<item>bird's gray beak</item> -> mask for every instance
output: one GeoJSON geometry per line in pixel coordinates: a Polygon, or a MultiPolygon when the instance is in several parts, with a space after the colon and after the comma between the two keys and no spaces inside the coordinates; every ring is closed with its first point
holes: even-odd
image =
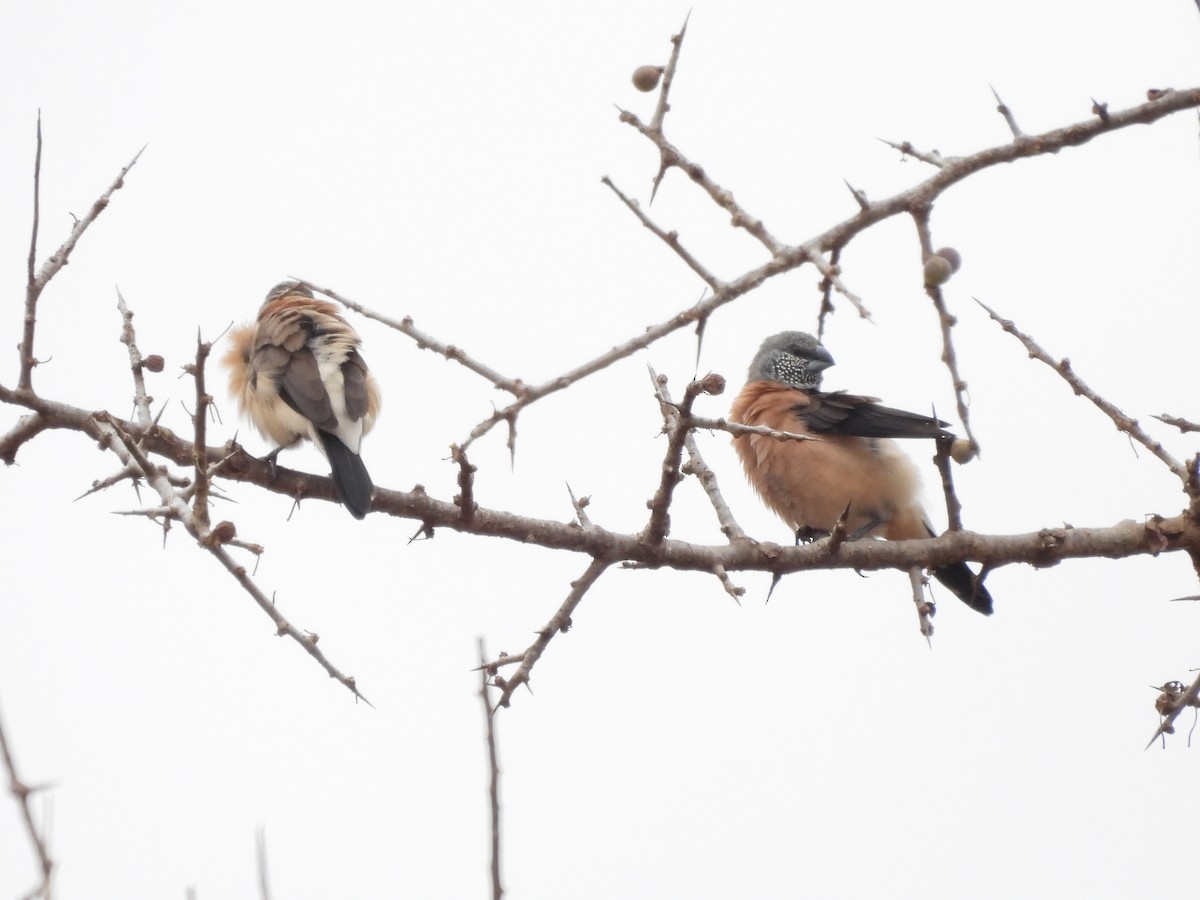
{"type": "Polygon", "coordinates": [[[813,354],[807,366],[808,370],[814,372],[821,372],[835,363],[834,359],[823,347],[819,347],[813,354]]]}

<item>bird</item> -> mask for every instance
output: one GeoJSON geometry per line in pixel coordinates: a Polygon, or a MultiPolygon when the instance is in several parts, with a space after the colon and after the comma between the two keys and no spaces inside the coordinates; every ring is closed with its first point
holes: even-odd
{"type": "MultiPolygon", "coordinates": [[[[942,420],[881,405],[876,397],[821,391],[822,373],[835,361],[814,335],[788,330],[764,339],[752,361],[746,382],[731,407],[731,422],[812,436],[820,440],[782,440],[762,434],[737,434],[732,441],[749,480],[763,501],[796,531],[797,541],[831,531],[844,513],[846,530],[854,538],[871,536],[894,540],[927,538],[935,535],[920,501],[920,473],[893,438],[952,439],[942,420]]],[[[985,615],[993,614],[993,598],[963,561],[934,569],[932,575],[967,605],[985,615]]]]}
{"type": "Polygon", "coordinates": [[[380,408],[380,391],[361,354],[361,337],[332,303],[314,298],[312,291],[300,281],[288,280],[275,285],[266,295],[254,323],[234,330],[224,362],[229,369],[229,387],[241,410],[263,436],[279,445],[271,456],[302,439],[310,439],[329,462],[334,486],[342,503],[356,519],[363,519],[369,510],[374,486],[360,454],[362,438],[372,429],[380,408]]]}

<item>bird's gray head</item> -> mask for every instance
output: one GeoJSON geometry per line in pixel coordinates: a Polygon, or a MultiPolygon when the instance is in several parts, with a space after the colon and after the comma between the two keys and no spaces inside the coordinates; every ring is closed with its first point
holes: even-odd
{"type": "Polygon", "coordinates": [[[298,294],[309,298],[313,298],[313,294],[311,290],[300,282],[296,280],[286,280],[275,285],[267,294],[263,302],[266,303],[284,296],[291,294],[298,294]]]}
{"type": "Polygon", "coordinates": [[[764,340],[749,368],[749,381],[772,380],[803,390],[817,389],[821,383],[823,370],[834,364],[833,358],[814,336],[795,330],[774,335],[764,340]]]}

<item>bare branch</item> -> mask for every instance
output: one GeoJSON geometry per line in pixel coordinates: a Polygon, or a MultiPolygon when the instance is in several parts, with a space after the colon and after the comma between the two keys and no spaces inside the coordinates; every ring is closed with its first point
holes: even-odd
{"type": "MultiPolygon", "coordinates": [[[[746,534],[736,521],[721,492],[716,475],[704,460],[695,441],[693,432],[699,421],[707,423],[711,420],[698,420],[689,411],[686,415],[672,402],[665,378],[654,378],[653,382],[665,417],[667,430],[681,427],[684,431],[684,445],[689,455],[689,461],[680,467],[680,472],[685,475],[692,474],[698,478],[716,514],[721,531],[731,541],[748,540],[746,534]]],[[[704,393],[719,394],[724,391],[724,379],[718,375],[709,375],[702,381],[708,385],[704,393]]],[[[727,591],[737,590],[735,597],[740,596],[741,588],[732,589],[722,569],[718,575],[727,591]]]]}
{"type": "MultiPolygon", "coordinates": [[[[434,499],[422,489],[404,492],[380,488],[373,501],[375,511],[420,522],[423,530],[440,527],[555,549],[567,549],[612,561],[628,561],[683,570],[711,572],[718,563],[730,571],[790,572],[825,568],[874,569],[942,566],[959,560],[1001,565],[1020,562],[1046,566],[1067,559],[1094,557],[1115,558],[1180,551],[1200,553],[1200,528],[1187,515],[1168,518],[1153,516],[1143,523],[1122,522],[1106,527],[1053,527],[1026,534],[982,535],[964,531],[921,541],[850,541],[834,556],[822,551],[820,544],[792,548],[766,542],[701,545],[667,539],[660,546],[649,546],[635,534],[622,534],[594,526],[582,529],[572,522],[539,519],[478,507],[469,527],[462,522],[461,509],[453,502],[434,499]]],[[[153,453],[179,465],[191,464],[193,445],[164,428],[141,429],[137,424],[0,387],[0,401],[31,408],[46,418],[47,427],[83,432],[106,447],[116,438],[100,419],[110,420],[153,453]]],[[[271,465],[232,444],[207,450],[210,456],[229,455],[221,475],[285,496],[315,498],[338,502],[330,479],[271,465]]]]}
{"type": "MultiPolygon", "coordinates": [[[[828,316],[835,312],[831,297],[831,293],[833,289],[833,281],[831,277],[824,277],[817,287],[822,293],[822,298],[818,313],[817,336],[819,340],[824,336],[825,324],[828,316]]],[[[836,269],[839,265],[841,247],[837,246],[831,252],[829,262],[830,266],[836,269]]],[[[867,207],[863,206],[864,212],[867,207]]]]}
{"type": "Polygon", "coordinates": [[[468,461],[465,451],[455,444],[451,444],[451,458],[459,466],[458,483],[460,493],[454,498],[454,502],[460,507],[464,523],[469,523],[474,514],[476,507],[473,494],[473,480],[477,468],[468,461]]]}
{"type": "Polygon", "coordinates": [[[130,359],[130,366],[135,388],[134,402],[138,420],[141,425],[148,426],[153,422],[153,417],[150,407],[153,398],[147,394],[143,371],[145,367],[143,357],[136,343],[136,336],[133,326],[133,313],[129,310],[119,289],[117,290],[118,302],[117,307],[122,316],[123,323],[120,341],[127,346],[130,359]]]}
{"type": "Polygon", "coordinates": [[[664,70],[662,84],[656,109],[651,124],[652,128],[661,132],[666,114],[670,108],[668,100],[669,94],[677,68],[680,53],[690,17],[689,11],[679,32],[671,37],[672,51],[668,64],[664,70]]]}
{"type": "Polygon", "coordinates": [[[823,276],[822,285],[829,284],[840,294],[848,299],[861,318],[873,323],[871,314],[860,297],[849,289],[840,278],[840,269],[831,262],[825,260],[819,246],[811,245],[806,248],[809,259],[823,276]]]}
{"type": "MultiPolygon", "coordinates": [[[[669,109],[669,95],[675,76],[682,45],[690,15],[690,10],[682,27],[671,39],[672,52],[667,66],[664,71],[658,102],[650,126],[661,135],[666,114],[669,109]]],[[[665,153],[660,153],[660,163],[659,168],[653,180],[649,203],[652,204],[666,172],[675,162],[665,153]]]]}
{"type": "Polygon", "coordinates": [[[32,413],[19,418],[17,422],[6,434],[0,435],[0,460],[9,466],[14,463],[16,454],[24,444],[46,429],[47,425],[46,420],[39,413],[32,413]]]}
{"type": "Polygon", "coordinates": [[[934,627],[932,623],[932,617],[936,611],[933,604],[925,598],[925,592],[926,580],[919,567],[912,567],[908,571],[913,599],[918,616],[920,632],[929,642],[934,632],[934,627]]]}
{"type": "Polygon", "coordinates": [[[1200,425],[1184,419],[1165,414],[1152,416],[1170,426],[1178,428],[1181,433],[1195,432],[1200,431],[1200,425]]]}
{"type": "Polygon", "coordinates": [[[26,296],[24,330],[19,352],[21,365],[18,388],[24,390],[32,390],[32,368],[38,364],[34,354],[34,338],[37,302],[47,284],[67,262],[79,239],[92,223],[107,206],[112,195],[124,185],[123,179],[137,161],[145,147],[123,168],[115,180],[101,195],[83,217],[77,220],[68,238],[53,255],[49,257],[35,276],[34,271],[38,217],[38,195],[40,190],[41,140],[41,125],[39,112],[38,127],[38,145],[35,167],[34,237],[31,243],[26,296]]]}
{"type": "Polygon", "coordinates": [[[731,216],[731,225],[736,228],[742,228],[761,243],[774,256],[778,255],[785,246],[769,233],[761,220],[748,213],[736,201],[732,193],[712,180],[701,166],[688,160],[686,156],[667,140],[662,133],[645,124],[632,112],[621,110],[620,121],[633,127],[659,148],[665,167],[679,167],[708,194],[711,199],[731,216]]]}
{"type": "Polygon", "coordinates": [[[683,450],[688,433],[687,420],[696,397],[701,393],[711,393],[720,394],[724,388],[724,379],[719,376],[710,376],[706,379],[693,381],[686,387],[683,402],[676,408],[665,391],[666,377],[657,375],[651,367],[650,374],[665,422],[664,429],[668,434],[668,445],[661,468],[660,484],[650,504],[651,516],[642,534],[645,539],[652,544],[658,544],[664,539],[670,528],[669,507],[672,500],[674,488],[682,478],[680,471],[683,450]]]}
{"type": "Polygon", "coordinates": [[[948,530],[953,531],[962,531],[961,510],[961,503],[957,497],[954,487],[950,461],[950,450],[955,438],[942,438],[936,440],[936,451],[934,459],[940,475],[947,512],[948,530]]]}
{"type": "Polygon", "coordinates": [[[419,349],[430,350],[450,360],[458,363],[489,381],[497,388],[520,398],[524,396],[528,390],[521,380],[509,378],[500,374],[488,366],[476,360],[456,345],[444,343],[417,329],[410,317],[397,320],[370,309],[342,295],[331,288],[318,286],[313,282],[297,278],[300,283],[314,291],[325,295],[351,310],[387,326],[409,337],[415,341],[419,349]]]}
{"type": "Polygon", "coordinates": [[[1153,439],[1141,428],[1136,419],[1128,417],[1110,402],[1101,397],[1088,387],[1074,372],[1068,359],[1057,361],[1048,355],[1032,338],[1018,330],[1011,320],[1004,319],[984,303],[976,299],[977,303],[1007,332],[1014,335],[1025,347],[1031,357],[1039,360],[1056,371],[1077,395],[1084,396],[1113,421],[1117,428],[1139,443],[1162,462],[1179,478],[1187,489],[1190,484],[1188,470],[1178,461],[1157,441],[1153,439]]]}
{"type": "Polygon", "coordinates": [[[302,631],[289,623],[277,609],[274,602],[261,591],[248,575],[244,567],[234,561],[223,545],[236,534],[229,522],[212,529],[195,517],[164,475],[166,471],[151,463],[132,434],[124,429],[121,422],[107,413],[101,413],[92,418],[101,431],[98,437],[108,437],[107,446],[127,465],[134,463],[140,468],[150,487],[159,493],[164,509],[155,513],[182,523],[190,535],[226,569],[276,625],[276,635],[288,635],[316,660],[328,674],[349,689],[358,698],[371,705],[358,689],[353,676],[346,675],[333,665],[317,647],[317,640],[310,633],[302,631]]]}
{"type": "Polygon", "coordinates": [[[727,593],[740,605],[740,599],[745,593],[745,588],[735,585],[729,577],[724,567],[718,565],[714,566],[713,573],[718,579],[727,593]]]}
{"type": "Polygon", "coordinates": [[[33,353],[36,318],[36,304],[39,292],[35,271],[37,243],[40,224],[40,185],[41,163],[43,144],[42,140],[41,113],[39,108],[37,118],[32,221],[32,230],[27,265],[26,302],[22,341],[19,347],[20,373],[18,379],[19,389],[32,390],[31,376],[32,369],[36,363],[33,353]]]}
{"type": "Polygon", "coordinates": [[[640,204],[623,193],[608,177],[604,176],[600,181],[611,189],[638,218],[642,225],[656,235],[665,243],[715,292],[723,289],[724,283],[704,267],[680,242],[678,233],[674,231],[668,232],[659,227],[641,210],[640,204]]]}
{"type": "Polygon", "coordinates": [[[720,430],[735,436],[742,435],[759,435],[766,436],[783,441],[818,441],[822,439],[814,435],[780,431],[764,426],[750,426],[728,421],[724,418],[712,419],[693,415],[688,418],[690,426],[695,429],[712,430],[720,430]]]}
{"type": "MultiPolygon", "coordinates": [[[[943,343],[941,359],[949,371],[955,396],[958,415],[968,439],[977,452],[979,446],[971,427],[969,408],[966,397],[967,383],[962,377],[959,371],[952,330],[958,320],[947,309],[940,286],[925,278],[925,289],[936,310],[943,343]]],[[[920,205],[913,210],[912,215],[917,230],[923,265],[929,260],[934,252],[929,227],[931,205],[920,205]]]]}
{"type": "Polygon", "coordinates": [[[501,696],[494,708],[509,707],[513,692],[522,684],[528,685],[531,670],[555,635],[568,631],[572,625],[572,614],[587,592],[612,562],[598,557],[593,559],[581,577],[571,583],[571,590],[566,599],[549,621],[538,633],[538,639],[521,654],[514,656],[503,656],[486,667],[493,669],[518,662],[520,666],[510,679],[504,679],[498,675],[494,677],[494,684],[501,689],[501,696]]]}
{"type": "Polygon", "coordinates": [[[51,893],[51,882],[54,864],[50,856],[44,839],[34,821],[29,799],[34,789],[24,783],[18,776],[9,743],[0,719],[0,752],[8,777],[10,790],[19,807],[27,836],[38,859],[42,877],[41,884],[27,895],[31,898],[38,897],[49,900],[51,893]]]}
{"type": "Polygon", "coordinates": [[[206,440],[206,427],[213,401],[205,386],[205,374],[206,362],[211,350],[211,344],[203,341],[198,332],[195,362],[184,369],[193,377],[195,383],[196,407],[193,415],[194,453],[194,485],[192,505],[193,514],[203,527],[209,524],[209,499],[210,477],[206,440]]]}
{"type": "Polygon", "coordinates": [[[499,794],[500,770],[499,766],[495,733],[495,718],[488,693],[489,677],[495,676],[495,670],[488,667],[484,640],[481,636],[478,640],[478,651],[481,675],[480,697],[483,703],[489,766],[490,846],[490,866],[493,900],[500,900],[503,895],[501,876],[501,824],[499,794]]]}
{"type": "Polygon", "coordinates": [[[898,143],[880,138],[878,140],[895,149],[906,156],[910,156],[937,168],[944,168],[947,162],[938,152],[929,153],[917,150],[910,142],[906,141],[898,143]]]}

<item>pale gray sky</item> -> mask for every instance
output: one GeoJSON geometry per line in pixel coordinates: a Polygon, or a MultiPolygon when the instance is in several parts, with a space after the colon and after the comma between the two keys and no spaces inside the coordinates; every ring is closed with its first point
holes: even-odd
{"type": "MultiPolygon", "coordinates": [[[[125,415],[132,395],[114,288],[134,309],[141,348],[168,360],[150,386],[169,426],[184,430],[192,382],[177,376],[196,340],[251,317],[267,288],[289,274],[309,278],[458,345],[508,375],[541,382],[698,300],[703,285],[599,183],[605,173],[645,203],[657,157],[613,105],[649,116],[654,100],[628,83],[636,65],[665,60],[688,5],[612,3],[212,3],[192,8],[145,2],[11,4],[0,32],[0,383],[16,383],[36,111],[43,113],[42,258],[144,143],[144,157],[44,298],[39,314],[37,387],[48,396],[125,415]]],[[[1192,880],[1179,855],[1194,843],[1195,762],[1182,727],[1166,751],[1142,749],[1157,723],[1149,687],[1200,666],[1198,605],[1166,602],[1197,590],[1188,560],[1175,557],[1002,569],[989,579],[998,612],[986,621],[944,595],[932,649],[919,637],[903,573],[813,573],[787,577],[766,606],[767,575],[736,576],[749,592],[738,608],[712,578],[663,572],[610,572],[598,583],[499,722],[509,897],[1119,897],[1179,894],[1192,880]]],[[[127,488],[71,502],[115,465],[76,434],[44,434],[0,474],[5,579],[0,601],[0,708],[24,778],[49,782],[59,898],[255,898],[254,829],[265,826],[276,898],[483,897],[487,888],[486,766],[474,663],[477,634],[494,650],[521,650],[560,603],[586,559],[445,532],[409,545],[415,525],[310,501],[288,520],[289,500],[231,484],[240,536],[268,546],[255,577],[378,707],[356,706],[184,535],[111,513],[139,505],[127,488]]],[[[1198,447],[1148,418],[1158,412],[1200,418],[1195,389],[1200,139],[1194,113],[969,178],[936,205],[934,240],[960,249],[965,265],[946,287],[983,458],[956,472],[967,527],[990,534],[1178,513],[1184,499],[1172,477],[985,317],[974,296],[1011,318],[1184,457],[1198,447]]],[[[1093,97],[1116,109],[1143,102],[1147,87],[1194,87],[1200,74],[1200,14],[1190,2],[991,5],[909,2],[695,4],[666,133],[782,239],[797,243],[855,212],[842,178],[879,199],[930,174],[875,140],[882,137],[960,155],[1008,140],[990,85],[1030,134],[1089,118],[1093,97]]],[[[592,520],[619,532],[641,529],[663,451],[647,362],[680,389],[694,371],[695,341],[683,332],[523,414],[515,469],[498,431],[473,448],[480,504],[563,521],[572,516],[564,483],[592,499],[592,520]]],[[[846,280],[875,313],[874,326],[841,307],[825,338],[838,363],[827,383],[945,416],[955,408],[911,224],[897,219],[858,238],[842,258],[846,280]]],[[[456,493],[448,448],[504,398],[479,379],[372,322],[357,321],[385,406],[363,454],[378,485],[456,493]]],[[[816,278],[805,268],[725,308],[711,321],[699,366],[737,383],[763,335],[815,325],[816,278]]],[[[652,209],[716,273],[731,278],[765,259],[680,173],[669,174],[652,209]]],[[[746,486],[726,435],[698,436],[742,525],[763,540],[789,536],[746,486]]],[[[35,883],[35,867],[11,800],[0,800],[0,897],[17,897],[35,883]]],[[[686,482],[673,515],[674,535],[711,544],[723,540],[698,486],[686,482]]],[[[211,442],[239,434],[253,452],[269,450],[224,403],[211,442]]],[[[325,473],[318,455],[303,449],[283,463],[325,473]]],[[[701,400],[700,413],[724,415],[729,396],[701,400]]]]}

